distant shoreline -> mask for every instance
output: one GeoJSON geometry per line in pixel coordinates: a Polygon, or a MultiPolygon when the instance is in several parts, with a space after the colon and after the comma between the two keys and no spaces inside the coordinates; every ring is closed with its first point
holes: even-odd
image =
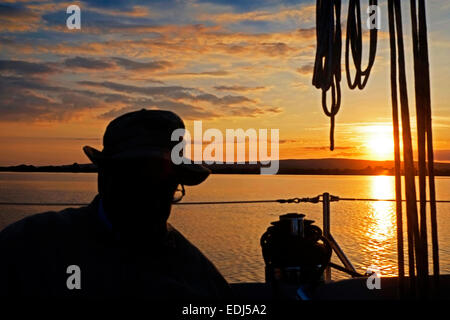
{"type": "MultiPolygon", "coordinates": [[[[378,173],[380,174],[370,173],[347,173],[343,172],[329,173],[319,173],[315,172],[307,173],[309,172],[303,173],[295,173],[279,172],[275,174],[280,176],[285,175],[296,175],[303,176],[301,175],[331,176],[394,176],[394,174],[378,173]]],[[[39,170],[34,171],[30,171],[4,170],[0,167],[0,173],[61,173],[97,173],[97,171],[37,171],[39,170]]],[[[250,172],[211,172],[211,174],[216,175],[261,175],[260,173],[250,172]]],[[[435,177],[449,177],[450,173],[445,172],[441,174],[442,173],[435,174],[435,177]]]]}
{"type": "MultiPolygon", "coordinates": [[[[279,166],[278,175],[378,175],[384,175],[391,176],[395,175],[393,161],[356,160],[354,159],[338,159],[330,158],[328,159],[287,159],[279,161],[279,166]]],[[[74,163],[70,165],[60,165],[38,166],[21,164],[16,166],[4,166],[0,167],[0,172],[50,172],[81,173],[93,173],[97,172],[97,167],[93,164],[82,164],[74,163]]],[[[260,174],[261,170],[261,164],[247,164],[220,164],[204,165],[210,169],[213,174],[260,174]]],[[[450,176],[450,163],[443,163],[435,162],[435,176],[450,176]]]]}

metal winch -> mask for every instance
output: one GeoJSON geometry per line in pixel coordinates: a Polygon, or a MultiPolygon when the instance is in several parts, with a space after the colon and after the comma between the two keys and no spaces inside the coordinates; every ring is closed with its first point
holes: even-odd
{"type": "Polygon", "coordinates": [[[315,221],[305,219],[305,214],[289,213],[280,216],[278,221],[274,221],[262,236],[260,241],[265,265],[265,278],[267,283],[274,284],[282,282],[287,284],[300,285],[314,285],[323,281],[323,274],[325,269],[330,261],[332,253],[332,249],[329,243],[322,234],[322,230],[317,226],[313,224],[315,221]]]}

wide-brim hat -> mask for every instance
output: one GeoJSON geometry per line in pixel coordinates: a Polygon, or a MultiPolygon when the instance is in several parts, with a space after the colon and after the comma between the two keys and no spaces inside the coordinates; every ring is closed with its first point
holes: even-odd
{"type": "Polygon", "coordinates": [[[103,143],[104,147],[102,151],[96,149],[90,146],[84,146],[83,150],[89,159],[98,166],[110,162],[120,160],[147,159],[160,159],[168,161],[172,166],[175,172],[178,183],[185,185],[197,185],[204,181],[210,174],[210,170],[204,166],[193,162],[189,159],[181,155],[181,161],[176,162],[180,164],[175,164],[171,158],[171,154],[172,148],[180,141],[172,141],[171,137],[174,130],[179,129],[185,129],[184,124],[180,117],[173,112],[160,110],[143,110],[127,113],[113,120],[108,126],[104,134],[103,143]]]}

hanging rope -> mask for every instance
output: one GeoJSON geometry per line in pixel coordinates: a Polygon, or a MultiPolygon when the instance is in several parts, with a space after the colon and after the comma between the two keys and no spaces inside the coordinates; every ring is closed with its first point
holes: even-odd
{"type": "MultiPolygon", "coordinates": [[[[365,70],[362,70],[361,66],[362,62],[362,53],[363,49],[362,42],[362,34],[360,0],[349,0],[349,4],[347,22],[346,45],[345,54],[345,62],[347,82],[351,90],[357,87],[362,90],[367,83],[372,68],[375,60],[377,45],[377,39],[378,29],[375,27],[371,27],[370,32],[369,57],[368,64],[365,70]],[[349,48],[351,47],[353,62],[356,72],[354,81],[351,80],[349,54],[349,48]]],[[[377,0],[369,0],[369,6],[377,6],[377,0]]],[[[378,15],[374,17],[378,20],[378,15]]]]}
{"type": "MultiPolygon", "coordinates": [[[[395,19],[395,28],[397,36],[398,67],[399,71],[398,78],[402,124],[403,154],[405,177],[406,210],[408,233],[409,269],[411,282],[412,291],[422,298],[426,298],[428,291],[428,257],[427,252],[424,248],[427,240],[422,237],[417,214],[415,179],[415,170],[414,166],[411,133],[406,80],[404,50],[403,45],[401,7],[400,0],[389,0],[388,4],[390,19],[390,30],[392,31],[394,27],[393,23],[395,19]],[[417,282],[418,290],[416,292],[415,271],[417,272],[417,282]],[[416,263],[414,264],[414,254],[416,263]]],[[[417,39],[413,38],[413,46],[417,45],[417,39]]],[[[397,107],[397,103],[393,100],[393,108],[397,107]]],[[[395,32],[390,32],[391,37],[395,37],[395,32]]],[[[391,54],[396,50],[391,45],[391,54]]],[[[422,148],[420,138],[419,140],[419,149],[422,148]]],[[[396,90],[396,86],[392,85],[392,90],[396,90]]],[[[415,73],[415,77],[420,77],[420,74],[415,73]]],[[[426,203],[422,197],[422,204],[426,203]]],[[[396,98],[396,93],[391,95],[396,98]]]]}
{"type": "MultiPolygon", "coordinates": [[[[417,30],[417,20],[416,5],[415,1],[411,1],[411,15],[412,37],[412,42],[414,66],[415,95],[416,103],[417,132],[418,152],[418,161],[419,191],[420,204],[419,211],[419,229],[420,241],[417,245],[421,247],[422,255],[427,259],[417,259],[417,263],[424,271],[428,276],[428,255],[426,217],[426,181],[425,138],[426,134],[425,130],[425,126],[423,98],[423,82],[418,77],[419,73],[423,71],[422,63],[418,61],[419,57],[419,42],[417,30]]],[[[427,289],[428,286],[428,279],[419,278],[419,281],[426,281],[427,283],[422,283],[421,286],[427,289]]]]}
{"type": "MultiPolygon", "coordinates": [[[[316,0],[316,25],[317,45],[312,82],[315,87],[322,90],[322,108],[324,112],[330,119],[330,151],[334,150],[334,144],[335,118],[341,106],[341,90],[340,86],[341,76],[341,51],[342,47],[340,17],[341,5],[341,0],[316,0]],[[331,87],[331,104],[329,109],[327,105],[327,92],[331,87]]],[[[350,89],[358,88],[363,89],[367,83],[369,75],[375,61],[377,42],[377,28],[371,28],[370,33],[369,58],[368,64],[365,70],[362,70],[362,36],[360,0],[350,0],[348,13],[346,41],[346,53],[345,60],[347,81],[350,89]],[[349,54],[349,48],[351,48],[353,62],[356,72],[354,80],[351,80],[349,54]]],[[[369,0],[369,5],[377,5],[377,0],[369,0]]]]}
{"type": "MultiPolygon", "coordinates": [[[[402,133],[408,243],[409,272],[412,292],[426,298],[428,287],[428,253],[426,207],[426,175],[429,175],[430,210],[433,251],[433,268],[435,288],[439,287],[439,264],[433,152],[428,51],[425,8],[425,0],[410,0],[411,12],[414,65],[418,143],[420,217],[418,216],[415,180],[415,174],[406,78],[401,8],[401,0],[388,0],[389,29],[391,54],[391,89],[394,141],[397,230],[398,243],[399,285],[400,293],[404,293],[404,263],[402,201],[399,113],[401,118],[402,133]],[[417,10],[416,1],[420,2],[417,10]]],[[[322,108],[331,121],[330,132],[330,150],[334,150],[334,137],[335,117],[339,110],[341,102],[340,82],[341,78],[340,62],[341,48],[340,13],[341,1],[326,1],[316,0],[316,23],[317,45],[312,84],[322,90],[322,108]],[[331,108],[327,108],[327,92],[331,87],[331,108]]],[[[346,77],[350,89],[365,87],[376,56],[377,36],[377,28],[371,28],[370,33],[369,56],[367,67],[362,70],[362,42],[361,9],[359,0],[349,0],[345,61],[346,77]],[[353,81],[350,71],[350,49],[355,70],[355,75],[353,81]]],[[[377,0],[369,0],[369,5],[377,5],[377,0]]]]}
{"type": "Polygon", "coordinates": [[[322,90],[322,107],[324,112],[330,119],[330,150],[334,150],[334,137],[335,117],[340,108],[341,100],[341,92],[340,88],[341,74],[341,46],[342,48],[340,17],[341,4],[341,0],[317,0],[316,5],[316,26],[317,46],[312,83],[315,87],[322,90]],[[327,103],[327,92],[331,87],[331,101],[330,110],[328,110],[327,103]]]}
{"type": "MultiPolygon", "coordinates": [[[[401,169],[400,149],[399,128],[399,123],[397,90],[397,73],[396,62],[397,58],[396,49],[395,21],[393,4],[391,0],[388,3],[388,13],[390,42],[390,61],[391,93],[392,105],[393,123],[394,145],[395,180],[396,206],[397,241],[398,275],[399,273],[399,293],[400,297],[404,297],[405,292],[404,274],[405,276],[404,266],[403,228],[402,205],[401,169]]],[[[414,277],[415,273],[414,268],[414,252],[411,246],[408,246],[409,250],[409,262],[410,278],[414,277]]],[[[408,234],[408,242],[413,235],[408,234]]]]}
{"type": "Polygon", "coordinates": [[[427,240],[426,193],[426,182],[427,168],[429,177],[430,208],[432,239],[434,286],[436,296],[439,290],[439,265],[438,242],[435,192],[434,169],[434,162],[432,136],[430,85],[427,34],[426,22],[425,3],[423,0],[419,0],[419,9],[417,13],[416,0],[410,0],[411,12],[411,20],[413,44],[414,69],[415,85],[416,110],[417,126],[418,150],[419,183],[420,205],[420,229],[421,243],[423,254],[427,259],[423,261],[423,267],[428,275],[428,244],[427,240]]]}

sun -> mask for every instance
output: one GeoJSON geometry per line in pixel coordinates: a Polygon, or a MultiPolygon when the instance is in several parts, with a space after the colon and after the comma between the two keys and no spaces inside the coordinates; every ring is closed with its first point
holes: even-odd
{"type": "Polygon", "coordinates": [[[364,146],[366,155],[371,159],[376,160],[392,160],[394,157],[394,150],[393,133],[392,126],[387,124],[374,124],[360,127],[358,130],[360,134],[360,138],[363,146],[364,146]]]}
{"type": "Polygon", "coordinates": [[[388,159],[392,159],[394,147],[393,140],[392,136],[385,133],[380,132],[378,133],[374,133],[368,140],[367,146],[370,151],[371,155],[376,158],[382,160],[388,159]]]}

